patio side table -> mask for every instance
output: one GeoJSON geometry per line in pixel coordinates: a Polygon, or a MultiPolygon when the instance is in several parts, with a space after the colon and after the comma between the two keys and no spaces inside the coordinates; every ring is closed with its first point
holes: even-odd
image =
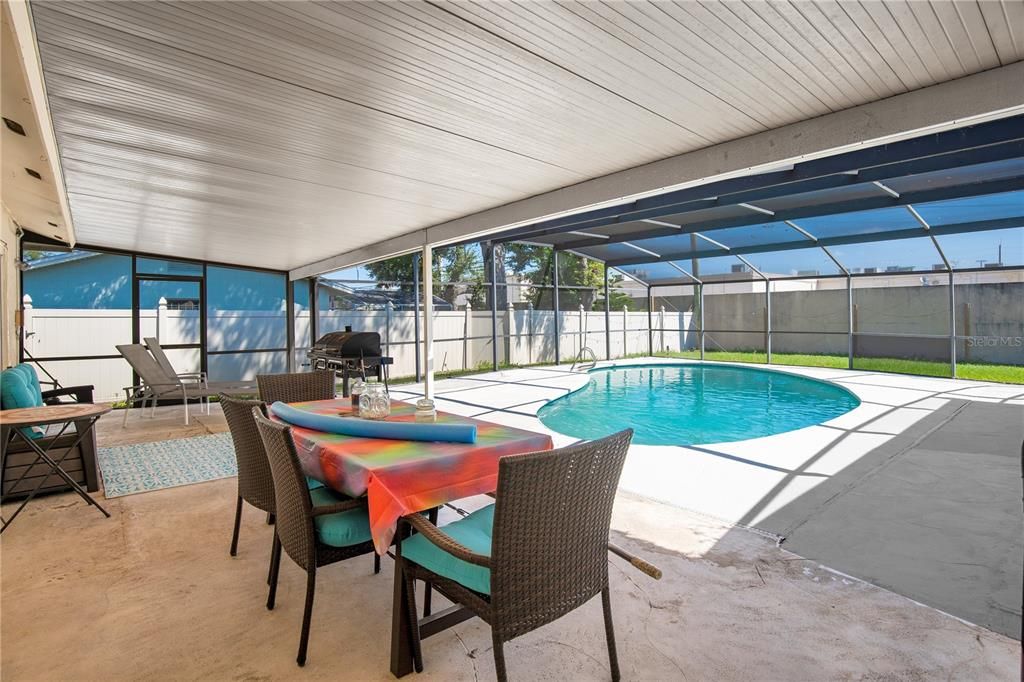
{"type": "MultiPolygon", "coordinates": [[[[36,453],[36,459],[22,474],[22,478],[41,461],[89,504],[96,507],[109,519],[110,514],[91,497],[61,466],[64,459],[91,434],[100,417],[113,409],[109,405],[89,403],[47,406],[0,410],[0,472],[4,469],[9,444],[16,438],[20,438],[36,453]],[[55,438],[51,439],[46,448],[41,447],[34,439],[25,435],[21,429],[55,424],[63,425],[55,438]],[[66,448],[58,461],[51,458],[49,451],[72,424],[76,424],[77,437],[71,446],[66,448]]],[[[47,477],[43,476],[35,487],[21,503],[10,518],[2,521],[1,533],[8,527],[43,485],[47,477]]]]}

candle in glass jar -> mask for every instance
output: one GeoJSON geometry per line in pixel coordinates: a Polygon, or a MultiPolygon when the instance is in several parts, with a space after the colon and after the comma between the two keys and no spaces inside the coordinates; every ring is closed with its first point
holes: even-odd
{"type": "Polygon", "coordinates": [[[351,405],[354,411],[358,411],[360,406],[360,396],[365,390],[366,386],[366,382],[361,379],[357,379],[352,385],[350,391],[351,405]]]}

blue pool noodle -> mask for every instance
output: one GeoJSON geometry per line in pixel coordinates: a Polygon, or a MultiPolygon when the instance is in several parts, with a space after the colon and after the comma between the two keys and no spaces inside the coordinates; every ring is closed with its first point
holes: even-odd
{"type": "Polygon", "coordinates": [[[269,407],[273,414],[288,423],[320,431],[357,437],[435,442],[476,443],[476,426],[472,424],[445,424],[389,421],[379,421],[319,414],[296,408],[281,402],[275,402],[269,407]]]}

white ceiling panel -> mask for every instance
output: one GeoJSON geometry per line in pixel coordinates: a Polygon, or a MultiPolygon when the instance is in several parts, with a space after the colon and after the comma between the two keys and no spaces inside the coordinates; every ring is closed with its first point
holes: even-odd
{"type": "Polygon", "coordinates": [[[76,233],[82,243],[286,269],[579,182],[1018,61],[1024,51],[1024,1],[887,2],[820,0],[812,2],[383,2],[72,2],[34,0],[31,4],[76,233]]]}

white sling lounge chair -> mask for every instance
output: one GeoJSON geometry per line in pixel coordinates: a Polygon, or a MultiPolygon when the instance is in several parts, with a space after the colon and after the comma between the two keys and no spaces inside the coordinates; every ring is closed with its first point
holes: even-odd
{"type": "Polygon", "coordinates": [[[204,381],[206,380],[206,372],[191,372],[181,373],[176,371],[165,352],[161,346],[158,339],[154,337],[148,337],[144,339],[145,345],[162,370],[169,376],[184,379],[190,379],[204,381]]]}
{"type": "MultiPolygon", "coordinates": [[[[177,372],[164,350],[160,344],[158,339],[154,337],[146,337],[143,340],[150,353],[167,376],[172,377],[176,377],[184,381],[203,382],[207,382],[207,376],[206,372],[177,372]]],[[[207,396],[201,401],[206,407],[206,412],[209,413],[209,406],[210,398],[207,396]]]]}
{"type": "MultiPolygon", "coordinates": [[[[141,402],[144,411],[147,401],[151,401],[154,411],[158,400],[162,398],[182,400],[185,408],[185,425],[189,423],[189,400],[200,399],[208,399],[221,393],[232,395],[258,395],[258,388],[255,382],[208,382],[205,376],[198,377],[194,374],[180,375],[168,374],[143,344],[124,344],[115,346],[142,381],[142,385],[125,387],[128,406],[141,402]]],[[[126,408],[123,426],[127,424],[128,411],[126,408]]]]}

